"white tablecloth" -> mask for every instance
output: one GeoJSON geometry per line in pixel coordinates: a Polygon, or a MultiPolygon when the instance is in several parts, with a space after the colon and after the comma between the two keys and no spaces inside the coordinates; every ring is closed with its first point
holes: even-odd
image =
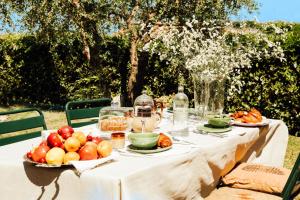
{"type": "MultiPolygon", "coordinates": [[[[23,155],[34,146],[38,144],[41,138],[37,138],[0,147],[0,188],[1,200],[20,199],[78,199],[129,200],[201,199],[206,196],[216,185],[220,177],[230,171],[235,164],[243,161],[260,163],[282,167],[288,140],[288,130],[285,124],[279,120],[271,120],[269,126],[257,128],[234,127],[232,131],[228,132],[228,136],[223,138],[192,133],[187,139],[198,145],[192,148],[186,145],[190,149],[188,153],[173,155],[161,153],[161,156],[120,156],[118,161],[114,161],[84,172],[80,174],[73,168],[39,168],[23,161],[23,155]]],[[[169,125],[162,123],[162,130],[169,125]]],[[[180,144],[175,144],[173,148],[176,148],[180,144]]]]}

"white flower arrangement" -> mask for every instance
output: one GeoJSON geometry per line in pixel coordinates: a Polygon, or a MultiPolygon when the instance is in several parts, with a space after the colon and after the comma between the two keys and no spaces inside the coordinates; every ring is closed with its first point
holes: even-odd
{"type": "MultiPolygon", "coordinates": [[[[267,35],[258,30],[254,29],[244,28],[243,25],[239,28],[233,28],[232,23],[228,23],[223,27],[218,26],[215,21],[203,22],[201,28],[194,28],[200,25],[196,19],[186,23],[185,26],[178,26],[171,24],[159,27],[160,28],[155,27],[155,31],[150,34],[152,40],[144,46],[144,50],[159,54],[161,60],[166,60],[175,66],[181,65],[193,72],[200,72],[203,74],[210,76],[226,76],[230,73],[232,69],[236,69],[246,67],[251,67],[251,63],[252,59],[258,59],[275,57],[280,59],[284,59],[283,51],[279,44],[273,42],[268,39],[267,35]],[[244,43],[240,43],[242,38],[251,38],[244,43]],[[228,41],[229,35],[230,37],[230,41],[228,41]],[[252,37],[255,40],[251,41],[252,37]]],[[[285,33],[284,31],[277,27],[273,27],[277,34],[285,33]]]]}
{"type": "MultiPolygon", "coordinates": [[[[240,22],[240,26],[236,29],[231,22],[225,23],[225,27],[217,25],[216,21],[202,22],[200,28],[198,21],[194,19],[183,26],[179,26],[171,24],[153,28],[150,32],[151,41],[144,46],[144,50],[148,51],[153,54],[155,53],[159,55],[161,60],[167,60],[174,67],[183,66],[194,74],[199,73],[209,79],[220,78],[226,78],[230,79],[230,84],[228,93],[228,97],[242,92],[242,88],[243,84],[240,80],[240,76],[230,77],[228,75],[233,69],[237,72],[246,67],[250,68],[253,60],[259,61],[263,59],[275,59],[284,60],[284,54],[279,42],[272,42],[263,31],[255,28],[248,28],[247,23],[240,22]]],[[[275,26],[274,24],[264,25],[263,30],[271,29],[278,35],[284,39],[285,30],[275,26]]]]}

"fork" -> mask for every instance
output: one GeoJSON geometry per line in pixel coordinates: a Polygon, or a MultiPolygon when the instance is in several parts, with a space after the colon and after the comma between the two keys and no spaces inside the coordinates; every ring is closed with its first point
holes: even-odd
{"type": "Polygon", "coordinates": [[[216,137],[223,138],[228,136],[229,135],[225,134],[217,133],[219,134],[213,133],[208,132],[197,130],[192,131],[197,134],[208,135],[216,137]]]}
{"type": "Polygon", "coordinates": [[[172,136],[172,139],[175,141],[188,144],[196,145],[198,144],[189,141],[176,136],[172,136]]]}

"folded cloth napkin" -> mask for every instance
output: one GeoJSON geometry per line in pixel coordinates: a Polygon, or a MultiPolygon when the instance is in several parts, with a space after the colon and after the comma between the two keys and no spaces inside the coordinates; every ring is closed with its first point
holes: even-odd
{"type": "Polygon", "coordinates": [[[115,152],[112,152],[112,154],[110,156],[103,158],[95,160],[76,161],[70,161],[70,162],[76,169],[80,174],[86,170],[92,169],[108,161],[113,160],[117,160],[119,156],[119,153],[115,152]]]}

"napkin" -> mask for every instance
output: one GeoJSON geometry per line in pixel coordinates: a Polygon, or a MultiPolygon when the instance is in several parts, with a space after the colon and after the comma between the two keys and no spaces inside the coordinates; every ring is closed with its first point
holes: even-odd
{"type": "Polygon", "coordinates": [[[119,156],[119,153],[115,152],[112,152],[112,154],[110,156],[103,158],[95,160],[77,161],[70,161],[70,162],[76,169],[80,174],[86,170],[92,169],[106,162],[113,160],[117,160],[119,156]]]}

